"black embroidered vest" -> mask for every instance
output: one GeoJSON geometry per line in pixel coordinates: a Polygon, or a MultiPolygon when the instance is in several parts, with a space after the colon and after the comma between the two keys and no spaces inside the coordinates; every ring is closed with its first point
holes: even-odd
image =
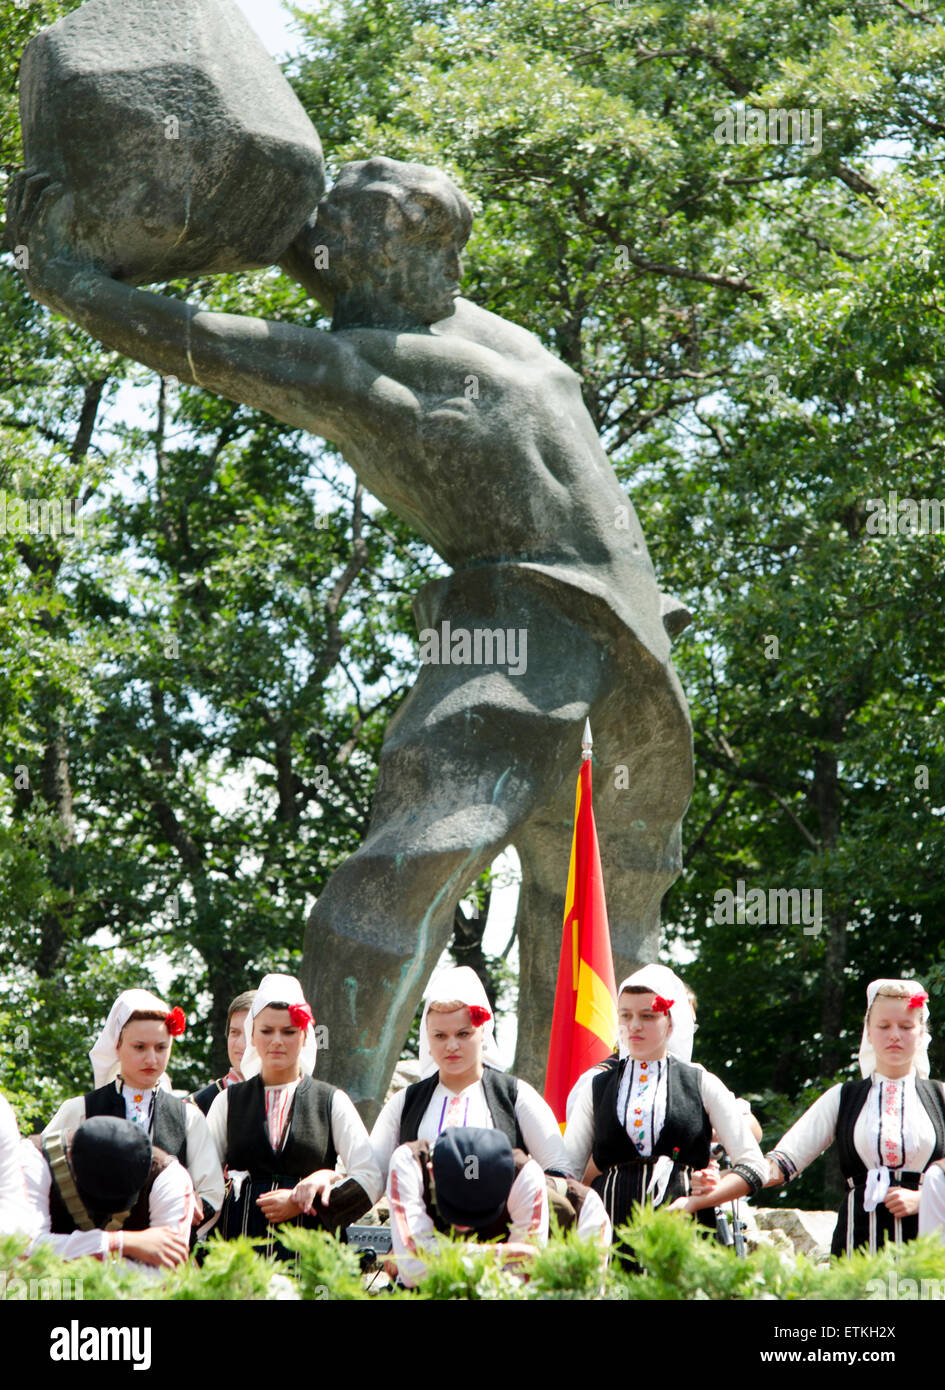
{"type": "MultiPolygon", "coordinates": [[[[482,1082],[486,1103],[496,1129],[505,1135],[514,1149],[525,1150],[526,1146],[515,1111],[518,1088],[518,1079],[487,1065],[483,1070],[482,1082]]],[[[431,1098],[440,1080],[438,1072],[406,1088],[398,1143],[412,1142],[417,1139],[419,1127],[431,1098]]]]}
{"type": "Polygon", "coordinates": [[[274,1152],[270,1143],[266,1119],[264,1086],[258,1074],[250,1080],[227,1087],[227,1164],[232,1169],[247,1170],[255,1176],[283,1174],[301,1179],[319,1169],[336,1167],[337,1154],[332,1137],[331,1118],[332,1097],[336,1088],[305,1075],[301,1079],[293,1097],[285,1142],[278,1152],[274,1152]]]}
{"type": "MultiPolygon", "coordinates": [[[[653,1158],[668,1156],[681,1165],[696,1169],[707,1167],[710,1155],[711,1123],[701,1099],[701,1069],[668,1056],[665,1062],[667,1073],[666,1113],[663,1127],[652,1153],[653,1158]]],[[[644,1161],[633,1144],[617,1111],[617,1098],[620,1082],[630,1060],[626,1059],[593,1077],[591,1081],[594,1111],[594,1140],[592,1154],[595,1165],[603,1173],[620,1164],[644,1161]]]]}
{"type": "MultiPolygon", "coordinates": [[[[867,1101],[872,1084],[872,1077],[842,1084],[836,1134],[839,1165],[845,1178],[852,1179],[858,1187],[866,1182],[867,1169],[854,1146],[854,1131],[857,1119],[867,1101]]],[[[945,1097],[941,1083],[917,1077],[915,1082],[917,1094],[931,1120],[935,1136],[935,1143],[928,1164],[945,1155],[945,1097]]],[[[876,1166],[881,1166],[880,1153],[876,1152],[876,1166]]]]}
{"type": "MultiPolygon", "coordinates": [[[[187,1167],[187,1134],[185,1102],[159,1087],[155,1092],[150,1136],[155,1147],[178,1159],[183,1166],[187,1167]]],[[[111,1082],[84,1096],[85,1118],[103,1115],[126,1119],[126,1109],[119,1082],[111,1082]]]]}

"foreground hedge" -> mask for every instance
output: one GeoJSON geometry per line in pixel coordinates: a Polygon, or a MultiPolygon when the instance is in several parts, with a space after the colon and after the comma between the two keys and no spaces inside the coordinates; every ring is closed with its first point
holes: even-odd
{"type": "MultiPolygon", "coordinates": [[[[599,1250],[572,1237],[555,1236],[531,1263],[531,1279],[525,1284],[488,1254],[469,1254],[459,1245],[449,1246],[429,1261],[429,1273],[416,1291],[384,1290],[382,1300],[714,1300],[832,1300],[945,1298],[945,1246],[933,1236],[872,1256],[860,1254],[819,1266],[802,1256],[791,1259],[771,1249],[759,1249],[742,1259],[701,1235],[692,1222],[666,1212],[643,1210],[625,1230],[646,1272],[628,1275],[614,1260],[603,1274],[599,1250]]],[[[282,1238],[297,1251],[297,1263],[277,1266],[258,1255],[249,1240],[211,1241],[204,1263],[155,1276],[119,1262],[102,1263],[93,1259],[61,1261],[46,1248],[24,1257],[22,1240],[0,1236],[0,1300],[48,1298],[253,1301],[292,1298],[307,1300],[366,1300],[378,1296],[364,1287],[355,1252],[320,1232],[291,1231],[282,1238]]]]}

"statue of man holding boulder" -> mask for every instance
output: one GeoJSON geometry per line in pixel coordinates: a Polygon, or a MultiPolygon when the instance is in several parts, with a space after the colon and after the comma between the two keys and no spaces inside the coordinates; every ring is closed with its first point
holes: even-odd
{"type": "Polygon", "coordinates": [[[323,1072],[348,1090],[367,1118],[375,1115],[424,986],[449,936],[455,902],[501,849],[514,842],[523,864],[518,1073],[540,1083],[554,992],[581,729],[589,714],[605,775],[598,784],[597,818],[618,966],[657,952],[660,899],[680,869],[680,824],[691,790],[691,735],[686,704],[669,660],[668,619],[636,517],[610,466],[582,398],[579,379],[530,333],[460,297],[461,253],[473,225],[470,204],[448,177],[433,168],[378,157],[347,165],[279,263],[333,311],[332,331],[202,310],[181,300],[135,288],[75,243],[74,191],[39,169],[18,176],[9,198],[7,242],[28,246],[27,284],[34,297],[133,359],[334,442],[375,497],[410,523],[455,570],[425,588],[416,601],[418,624],[443,638],[386,733],[370,827],[362,846],[333,875],[312,912],[306,933],[305,987],[330,1040],[323,1072]],[[473,662],[476,633],[520,635],[517,660],[473,662]]]}

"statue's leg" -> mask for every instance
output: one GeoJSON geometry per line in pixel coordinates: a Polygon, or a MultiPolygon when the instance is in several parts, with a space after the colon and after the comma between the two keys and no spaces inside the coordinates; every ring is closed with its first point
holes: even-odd
{"type": "MultiPolygon", "coordinates": [[[[681,871],[681,822],[692,790],[691,728],[686,704],[673,670],[647,661],[619,646],[608,659],[601,695],[590,714],[594,744],[594,807],[617,982],[642,963],[658,959],[661,899],[681,871]]],[[[561,939],[574,813],[574,793],[579,761],[575,753],[566,784],[553,803],[545,806],[518,831],[514,841],[523,869],[517,917],[520,956],[520,982],[515,1072],[541,1089],[544,1081],[561,939]]]]}
{"type": "Polygon", "coordinates": [[[367,1120],[376,1114],[427,980],[449,938],[455,903],[528,818],[557,797],[565,780],[573,782],[584,716],[599,697],[602,666],[599,645],[585,627],[563,616],[554,603],[488,568],[474,575],[457,576],[434,595],[436,628],[450,622],[449,653],[462,659],[456,634],[503,630],[507,648],[505,665],[429,664],[422,667],[418,681],[388,729],[382,752],[371,824],[362,846],[331,877],[313,910],[307,927],[303,975],[319,1023],[327,1026],[327,1050],[320,1057],[318,1075],[347,1089],[367,1120]]]}

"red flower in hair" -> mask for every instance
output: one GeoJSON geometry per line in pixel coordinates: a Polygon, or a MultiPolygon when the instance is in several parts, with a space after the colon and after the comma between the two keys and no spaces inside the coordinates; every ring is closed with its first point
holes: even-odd
{"type": "Polygon", "coordinates": [[[666,999],[655,993],[652,1007],[655,1012],[668,1014],[675,1001],[671,999],[666,999]]]}
{"type": "Polygon", "coordinates": [[[304,1032],[314,1021],[310,1007],[306,1003],[300,1004],[289,1004],[288,1011],[291,1023],[295,1026],[299,1028],[304,1032]]]}
{"type": "Polygon", "coordinates": [[[186,1017],[183,1011],[179,1006],[175,1006],[166,1016],[165,1021],[170,1036],[177,1037],[184,1033],[186,1024],[186,1017]]]}
{"type": "Polygon", "coordinates": [[[474,1026],[478,1027],[483,1025],[493,1017],[491,1013],[486,1007],[475,1005],[468,1006],[471,1021],[474,1026]]]}
{"type": "Polygon", "coordinates": [[[908,1008],[921,1008],[927,1002],[928,996],[925,992],[920,992],[911,996],[908,1001],[908,1008]]]}

